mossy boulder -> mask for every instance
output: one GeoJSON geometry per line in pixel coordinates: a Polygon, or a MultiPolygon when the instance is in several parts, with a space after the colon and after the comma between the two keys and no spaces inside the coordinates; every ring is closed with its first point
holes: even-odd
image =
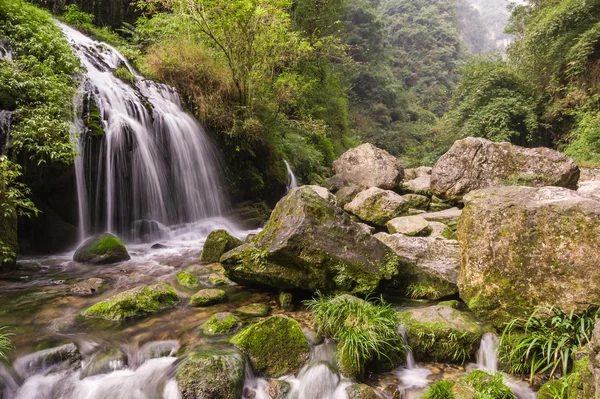
{"type": "Polygon", "coordinates": [[[383,190],[376,187],[372,187],[357,194],[352,201],[348,203],[344,206],[344,210],[354,215],[365,222],[380,226],[384,226],[390,220],[400,216],[407,215],[410,207],[410,201],[402,196],[390,190],[383,190]]]}
{"type": "Polygon", "coordinates": [[[229,312],[221,312],[213,315],[202,325],[201,330],[204,335],[211,335],[226,334],[231,332],[239,326],[239,319],[229,312]]]}
{"type": "Polygon", "coordinates": [[[461,256],[461,271],[458,283],[461,298],[480,320],[489,322],[498,327],[513,318],[530,314],[538,307],[554,306],[567,311],[583,311],[588,304],[600,302],[600,271],[597,260],[600,256],[600,202],[583,197],[571,190],[555,187],[498,187],[474,191],[464,197],[465,207],[460,218],[457,232],[461,256]]]}
{"type": "Polygon", "coordinates": [[[391,249],[370,235],[347,215],[343,210],[319,196],[314,190],[306,187],[300,187],[291,190],[276,206],[267,225],[255,239],[225,254],[221,259],[227,277],[239,284],[254,287],[265,287],[286,290],[301,290],[313,293],[318,290],[324,293],[345,291],[365,295],[375,292],[382,280],[390,279],[397,271],[397,258],[391,249]]]}
{"type": "Polygon", "coordinates": [[[236,312],[243,316],[258,317],[264,317],[269,315],[271,308],[269,305],[261,303],[252,303],[254,304],[245,305],[240,307],[236,309],[236,312]]]}
{"type": "Polygon", "coordinates": [[[293,372],[299,369],[307,360],[309,353],[307,340],[302,331],[298,322],[294,319],[279,315],[268,318],[249,327],[232,338],[232,342],[242,350],[248,357],[254,369],[268,378],[276,378],[293,372]]]}
{"type": "Polygon", "coordinates": [[[229,234],[226,230],[214,230],[208,235],[203,247],[200,257],[200,261],[209,263],[214,262],[218,262],[223,254],[241,245],[243,243],[238,239],[229,234]]]}
{"type": "Polygon", "coordinates": [[[206,349],[189,356],[177,369],[176,380],[183,399],[238,399],[242,397],[243,383],[244,385],[245,360],[242,354],[235,350],[206,349]]]}
{"type": "Polygon", "coordinates": [[[107,264],[125,261],[130,259],[130,256],[126,248],[117,237],[109,233],[104,233],[92,237],[86,240],[74,253],[73,260],[77,262],[89,264],[107,264]]]}
{"type": "Polygon", "coordinates": [[[185,271],[184,271],[177,274],[177,282],[181,285],[187,288],[191,288],[191,289],[199,287],[200,283],[200,282],[197,277],[190,273],[185,271]]]}
{"type": "Polygon", "coordinates": [[[190,306],[201,307],[210,306],[219,303],[223,302],[227,300],[227,295],[225,291],[218,289],[201,289],[191,297],[190,302],[190,306]]]}
{"type": "Polygon", "coordinates": [[[287,399],[292,390],[292,386],[288,381],[280,380],[270,380],[268,387],[268,392],[269,396],[273,399],[287,399]]]}
{"type": "Polygon", "coordinates": [[[580,172],[574,160],[556,151],[546,148],[525,148],[516,146],[509,143],[496,143],[483,138],[465,138],[454,143],[450,150],[439,159],[433,168],[431,179],[431,190],[437,197],[447,199],[459,199],[469,192],[488,187],[517,185],[538,186],[555,186],[571,188],[576,188],[580,172]]]}
{"type": "Polygon", "coordinates": [[[346,387],[346,392],[348,396],[348,399],[378,399],[380,398],[371,387],[365,384],[354,384],[346,387]]]}
{"type": "Polygon", "coordinates": [[[141,316],[172,308],[176,306],[179,301],[179,299],[173,288],[164,283],[153,284],[155,285],[137,287],[120,293],[93,305],[81,313],[83,316],[91,318],[100,318],[113,321],[118,321],[129,318],[141,316]]]}
{"type": "Polygon", "coordinates": [[[230,282],[230,280],[226,278],[223,274],[219,273],[211,273],[208,277],[208,281],[211,285],[215,286],[228,285],[230,282]]]}
{"type": "Polygon", "coordinates": [[[412,309],[400,312],[398,316],[400,323],[404,325],[406,329],[408,342],[417,360],[432,360],[446,362],[454,362],[463,363],[474,355],[479,346],[483,333],[482,328],[469,316],[451,307],[438,305],[422,308],[412,309]]]}

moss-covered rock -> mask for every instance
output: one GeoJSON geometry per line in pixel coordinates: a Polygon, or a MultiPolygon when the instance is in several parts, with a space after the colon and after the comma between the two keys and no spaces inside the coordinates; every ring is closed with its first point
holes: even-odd
{"type": "Polygon", "coordinates": [[[390,190],[383,190],[375,187],[371,187],[355,196],[353,200],[344,206],[344,210],[356,216],[361,220],[379,226],[384,226],[390,220],[400,216],[407,215],[410,207],[410,201],[390,190]]]}
{"type": "Polygon", "coordinates": [[[227,295],[225,291],[218,289],[201,289],[191,297],[190,302],[190,306],[201,307],[208,306],[223,302],[227,300],[227,295]]]}
{"type": "Polygon", "coordinates": [[[346,392],[348,395],[348,399],[379,399],[379,397],[371,387],[367,385],[363,384],[354,384],[346,388],[346,392]]]}
{"type": "Polygon", "coordinates": [[[287,290],[299,289],[313,293],[318,290],[325,293],[342,291],[366,294],[375,292],[382,280],[391,278],[397,271],[397,259],[392,250],[366,232],[338,207],[322,198],[310,188],[300,187],[291,190],[277,205],[264,229],[251,243],[247,243],[225,254],[221,259],[228,278],[242,285],[273,288],[287,290]]]}
{"type": "Polygon", "coordinates": [[[225,350],[207,349],[189,356],[179,367],[175,376],[183,399],[238,399],[242,397],[244,379],[245,361],[242,354],[234,350],[225,350]]]}
{"type": "Polygon", "coordinates": [[[461,259],[461,271],[458,283],[461,298],[479,319],[491,323],[497,327],[514,318],[531,314],[536,308],[553,306],[568,311],[573,310],[582,311],[591,303],[597,303],[600,299],[600,271],[597,260],[600,256],[600,202],[583,197],[571,190],[555,187],[498,187],[474,191],[463,197],[466,205],[460,218],[457,232],[459,240],[461,259]]]}
{"type": "Polygon", "coordinates": [[[122,292],[91,306],[82,313],[83,316],[93,318],[102,318],[107,320],[118,321],[129,318],[141,316],[172,308],[179,302],[178,296],[170,286],[164,283],[159,283],[148,286],[141,286],[122,292]]]}
{"type": "Polygon", "coordinates": [[[399,313],[399,319],[406,329],[408,342],[416,358],[422,360],[432,359],[438,361],[463,363],[474,355],[479,345],[483,332],[480,326],[468,316],[451,307],[439,305],[408,310],[399,313]]]}
{"type": "Polygon", "coordinates": [[[254,369],[269,378],[276,378],[295,371],[301,367],[308,358],[308,342],[296,320],[283,316],[273,316],[251,326],[232,338],[232,342],[242,350],[248,357],[254,369]]]}
{"type": "Polygon", "coordinates": [[[286,381],[282,380],[270,380],[268,390],[269,396],[273,399],[287,399],[291,393],[292,387],[290,383],[286,381]]]}
{"type": "Polygon", "coordinates": [[[228,285],[232,282],[223,275],[225,274],[217,273],[211,273],[208,278],[209,283],[214,286],[228,285]]]}
{"type": "Polygon", "coordinates": [[[200,283],[197,277],[192,274],[184,271],[177,274],[177,282],[181,285],[188,288],[195,288],[199,287],[200,283]]]}
{"type": "Polygon", "coordinates": [[[73,260],[77,262],[91,264],[106,264],[119,262],[129,260],[130,256],[126,248],[116,236],[108,233],[97,235],[86,240],[74,253],[73,260]]]}
{"type": "Polygon", "coordinates": [[[294,307],[293,300],[293,294],[289,292],[282,291],[279,293],[278,300],[279,304],[281,308],[282,309],[288,311],[292,311],[294,307]]]}
{"type": "Polygon", "coordinates": [[[463,303],[461,301],[457,300],[449,300],[447,301],[441,301],[437,304],[440,306],[447,306],[456,309],[460,309],[463,307],[463,303]]]}
{"type": "Polygon", "coordinates": [[[202,325],[201,330],[204,335],[211,335],[226,334],[231,332],[236,329],[239,325],[239,319],[232,314],[228,312],[221,312],[213,315],[202,325]]]}
{"type": "Polygon", "coordinates": [[[67,370],[75,370],[81,368],[81,355],[74,343],[70,343],[64,345],[35,352],[19,358],[14,362],[13,367],[17,374],[24,379],[38,373],[50,374],[54,372],[59,372],[67,370]]]}
{"type": "Polygon", "coordinates": [[[269,305],[261,303],[253,303],[251,304],[242,306],[236,309],[236,312],[243,316],[258,317],[264,317],[270,314],[271,308],[269,305]]]}
{"type": "Polygon", "coordinates": [[[240,240],[232,236],[225,230],[213,230],[208,236],[205,242],[199,259],[204,262],[218,262],[223,254],[243,244],[240,240]]]}

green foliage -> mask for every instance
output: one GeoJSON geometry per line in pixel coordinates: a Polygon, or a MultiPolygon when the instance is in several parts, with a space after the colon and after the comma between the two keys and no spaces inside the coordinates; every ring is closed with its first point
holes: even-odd
{"type": "Polygon", "coordinates": [[[453,390],[454,386],[454,382],[450,380],[442,380],[435,383],[429,387],[421,397],[423,399],[453,399],[455,398],[453,390]]]}
{"type": "Polygon", "coordinates": [[[401,337],[398,332],[398,323],[396,311],[381,299],[373,301],[365,301],[349,295],[343,295],[335,297],[327,297],[318,293],[316,297],[303,303],[311,310],[312,316],[319,327],[319,331],[337,341],[343,368],[353,370],[360,375],[364,374],[366,363],[371,360],[393,360],[389,357],[398,351],[405,352],[401,337]]]}
{"type": "Polygon", "coordinates": [[[512,374],[528,374],[533,381],[535,375],[548,372],[551,377],[558,372],[566,376],[571,366],[571,356],[576,349],[589,343],[594,324],[600,313],[600,306],[592,305],[584,312],[578,315],[573,311],[567,313],[558,308],[540,308],[527,318],[516,318],[507,325],[503,333],[501,343],[500,360],[512,374]]]}
{"type": "Polygon", "coordinates": [[[15,335],[11,330],[11,328],[7,326],[0,326],[0,360],[4,361],[8,361],[8,352],[15,348],[10,338],[15,335]]]}
{"type": "Polygon", "coordinates": [[[421,397],[423,399],[460,399],[464,398],[483,399],[516,399],[516,397],[504,383],[501,374],[491,375],[483,371],[475,370],[466,376],[456,380],[441,380],[429,387],[421,397]]]}
{"type": "Polygon", "coordinates": [[[135,77],[131,72],[126,66],[121,66],[119,67],[113,71],[114,76],[130,84],[135,84],[136,79],[135,78],[135,77]]]}
{"type": "Polygon", "coordinates": [[[590,163],[594,165],[600,164],[600,111],[580,111],[576,114],[578,121],[576,127],[571,133],[569,138],[571,142],[565,149],[565,153],[581,163],[590,163]]]}
{"type": "Polygon", "coordinates": [[[438,299],[442,294],[433,286],[426,285],[421,283],[411,283],[407,288],[406,292],[406,296],[415,299],[438,299]]]}

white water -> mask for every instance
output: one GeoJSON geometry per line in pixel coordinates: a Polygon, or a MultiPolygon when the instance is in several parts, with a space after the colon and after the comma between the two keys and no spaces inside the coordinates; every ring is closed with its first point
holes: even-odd
{"type": "Polygon", "coordinates": [[[10,138],[10,131],[12,115],[12,112],[7,110],[0,110],[0,155],[4,154],[9,144],[10,138]]]}
{"type": "Polygon", "coordinates": [[[213,217],[223,216],[227,205],[221,193],[217,156],[213,146],[199,123],[183,110],[178,93],[173,88],[143,78],[131,67],[120,53],[109,45],[96,41],[65,25],[60,26],[87,71],[82,99],[88,96],[95,101],[102,121],[104,136],[95,138],[83,133],[78,148],[81,157],[76,161],[80,223],[83,238],[101,230],[112,232],[131,240],[141,235],[137,228],[146,231],[154,229],[157,225],[170,226],[194,222],[213,217]],[[118,67],[127,68],[136,79],[133,85],[116,78],[112,72],[118,67]]]}
{"type": "Polygon", "coordinates": [[[290,165],[289,164],[285,159],[284,162],[286,166],[286,167],[288,175],[287,184],[287,191],[292,190],[290,189],[298,187],[298,185],[296,177],[293,172],[290,165]]]}
{"type": "Polygon", "coordinates": [[[402,383],[400,388],[407,390],[421,389],[426,387],[430,382],[427,378],[433,373],[427,368],[419,367],[415,360],[413,353],[408,344],[406,328],[400,325],[399,330],[406,348],[408,348],[407,353],[406,365],[401,367],[394,372],[402,383]]]}

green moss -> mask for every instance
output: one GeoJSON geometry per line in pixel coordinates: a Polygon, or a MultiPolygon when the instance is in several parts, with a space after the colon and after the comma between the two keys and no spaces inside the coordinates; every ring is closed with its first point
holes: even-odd
{"type": "Polygon", "coordinates": [[[224,285],[228,285],[230,281],[224,275],[215,273],[213,273],[209,275],[208,280],[211,285],[215,286],[224,285]]]}
{"type": "Polygon", "coordinates": [[[276,378],[293,372],[302,366],[308,358],[308,342],[296,320],[282,316],[273,316],[267,319],[255,324],[232,338],[232,342],[242,350],[248,357],[254,368],[268,378],[276,378]]]}
{"type": "Polygon", "coordinates": [[[293,295],[289,292],[281,291],[279,294],[278,299],[281,309],[288,311],[292,311],[294,306],[293,305],[293,295]]]}
{"type": "Polygon", "coordinates": [[[137,287],[113,296],[90,307],[82,313],[83,316],[93,318],[102,318],[107,320],[118,321],[129,318],[141,316],[153,313],[174,307],[179,301],[178,296],[170,286],[164,283],[154,284],[155,285],[137,287]]]}
{"type": "Polygon", "coordinates": [[[236,309],[236,312],[240,314],[245,316],[258,317],[262,317],[266,316],[270,313],[271,309],[269,305],[261,303],[254,303],[247,305],[243,306],[236,309]]]}
{"type": "Polygon", "coordinates": [[[440,306],[447,306],[456,309],[460,309],[463,307],[463,303],[457,300],[450,300],[446,301],[441,301],[437,304],[440,306]]]}
{"type": "Polygon", "coordinates": [[[136,81],[135,77],[126,66],[120,66],[113,71],[114,76],[123,81],[129,84],[134,85],[136,81]]]}
{"type": "Polygon", "coordinates": [[[210,233],[205,241],[201,255],[200,260],[204,262],[218,262],[224,253],[233,249],[242,244],[240,240],[232,236],[225,230],[215,230],[210,233]]]}
{"type": "Polygon", "coordinates": [[[85,241],[76,251],[73,258],[76,262],[95,264],[103,264],[119,262],[130,259],[129,255],[126,248],[116,236],[108,233],[104,233],[93,237],[85,241]]]}
{"type": "Polygon", "coordinates": [[[491,375],[481,370],[475,370],[468,375],[459,379],[456,383],[454,389],[455,397],[460,398],[474,398],[481,397],[497,399],[517,399],[510,389],[504,384],[502,374],[491,375]]]}
{"type": "Polygon", "coordinates": [[[190,305],[192,306],[201,307],[208,306],[222,302],[227,301],[227,296],[225,291],[218,289],[202,289],[192,296],[190,300],[190,305]]]}
{"type": "Polygon", "coordinates": [[[218,313],[212,316],[202,325],[201,329],[203,334],[208,335],[226,334],[234,330],[239,324],[239,320],[235,316],[230,313],[226,312],[221,312],[223,313],[218,313]]]}
{"type": "Polygon", "coordinates": [[[200,283],[197,277],[189,273],[184,271],[177,274],[177,280],[179,284],[185,287],[190,288],[197,288],[200,284],[200,283]]]}
{"type": "Polygon", "coordinates": [[[86,98],[84,102],[84,107],[88,108],[87,115],[84,116],[83,120],[86,127],[91,134],[97,136],[102,136],[104,133],[102,125],[102,120],[100,116],[98,108],[92,96],[86,98]]]}

